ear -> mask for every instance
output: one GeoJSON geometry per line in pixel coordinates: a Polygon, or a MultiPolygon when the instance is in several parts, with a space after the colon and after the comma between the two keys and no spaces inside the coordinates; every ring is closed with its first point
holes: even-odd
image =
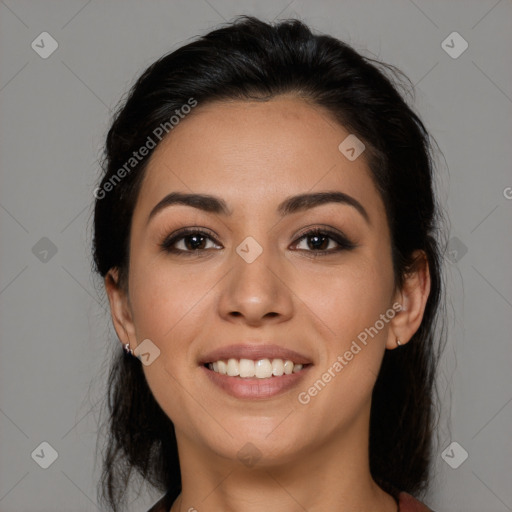
{"type": "Polygon", "coordinates": [[[431,280],[427,258],[424,251],[418,250],[413,255],[414,259],[414,263],[410,272],[406,274],[402,289],[398,291],[395,296],[395,302],[401,303],[401,309],[390,322],[390,328],[388,332],[388,339],[386,345],[386,349],[393,349],[397,348],[397,339],[400,340],[400,344],[403,345],[409,341],[418,329],[422,321],[427,301],[430,291],[431,280]]]}
{"type": "Polygon", "coordinates": [[[137,345],[132,313],[127,292],[119,285],[119,278],[118,269],[115,268],[108,271],[104,281],[106,290],[108,296],[113,324],[119,339],[123,345],[129,343],[133,350],[137,345]]]}

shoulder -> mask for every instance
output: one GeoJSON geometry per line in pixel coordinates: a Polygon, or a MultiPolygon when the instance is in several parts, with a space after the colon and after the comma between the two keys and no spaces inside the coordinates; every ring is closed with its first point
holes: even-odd
{"type": "Polygon", "coordinates": [[[399,508],[399,512],[434,512],[429,508],[411,495],[405,492],[401,492],[398,494],[399,508]]]}
{"type": "Polygon", "coordinates": [[[168,492],[157,501],[147,512],[169,512],[172,505],[176,496],[172,492],[168,492]]]}

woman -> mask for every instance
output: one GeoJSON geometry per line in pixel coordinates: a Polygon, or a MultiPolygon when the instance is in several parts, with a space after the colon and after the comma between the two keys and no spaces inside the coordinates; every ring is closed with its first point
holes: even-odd
{"type": "Polygon", "coordinates": [[[378,67],[393,68],[361,56],[336,38],[314,34],[297,19],[270,25],[249,16],[234,21],[158,60],[142,74],[118,112],[107,136],[104,177],[95,192],[94,255],[97,272],[103,277],[116,333],[125,349],[114,356],[109,381],[109,437],[104,455],[101,498],[113,510],[119,511],[132,469],[165,494],[151,511],[369,510],[383,512],[430,510],[414,497],[427,487],[435,412],[433,397],[440,336],[435,334],[442,296],[439,214],[433,191],[433,169],[430,138],[421,121],[378,67]]]}

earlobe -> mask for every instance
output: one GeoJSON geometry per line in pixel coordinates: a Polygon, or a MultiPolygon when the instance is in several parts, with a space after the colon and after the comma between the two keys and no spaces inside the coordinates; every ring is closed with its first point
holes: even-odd
{"type": "Polygon", "coordinates": [[[423,251],[416,251],[414,254],[414,263],[413,268],[405,277],[403,286],[401,290],[397,292],[396,301],[402,305],[401,310],[398,312],[390,323],[390,327],[386,344],[386,349],[394,349],[408,343],[418,329],[422,321],[427,301],[430,291],[430,275],[427,257],[423,251]]]}
{"type": "Polygon", "coordinates": [[[129,303],[127,293],[119,284],[119,279],[118,268],[110,269],[104,279],[105,287],[109,302],[112,321],[116,332],[119,339],[123,345],[128,343],[133,349],[137,345],[131,309],[129,303]]]}

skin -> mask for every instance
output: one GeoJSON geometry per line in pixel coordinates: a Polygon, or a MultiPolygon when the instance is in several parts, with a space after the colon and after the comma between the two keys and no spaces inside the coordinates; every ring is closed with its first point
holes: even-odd
{"type": "MultiPolygon", "coordinates": [[[[369,471],[368,438],[371,394],[385,350],[395,350],[397,337],[405,345],[420,325],[430,287],[428,267],[421,253],[417,254],[419,263],[400,290],[395,289],[391,257],[390,233],[382,200],[373,183],[364,154],[350,162],[337,148],[349,132],[334,121],[328,112],[299,98],[285,94],[265,102],[232,101],[198,106],[162,141],[150,159],[134,212],[131,229],[128,291],[119,286],[115,268],[105,278],[114,326],[121,342],[134,348],[147,337],[162,351],[152,364],[142,367],[154,397],[175,425],[184,489],[170,510],[227,511],[397,511],[396,501],[373,482],[369,471]],[[198,364],[199,357],[215,348],[245,341],[275,343],[307,355],[314,363],[305,380],[289,392],[263,400],[238,400],[211,384],[198,364]],[[296,396],[318,380],[365,328],[370,327],[397,301],[404,307],[307,405],[300,404],[296,396]],[[275,212],[278,204],[291,195],[339,190],[357,199],[368,213],[369,222],[351,205],[330,203],[281,217],[275,212]],[[205,212],[186,205],[172,205],[158,212],[148,223],[149,212],[165,195],[174,191],[210,194],[222,198],[234,214],[230,216],[205,212]],[[167,253],[159,245],[165,237],[183,227],[207,228],[215,237],[205,240],[204,250],[186,257],[167,253]],[[304,228],[324,225],[343,232],[357,247],[314,257],[314,239],[297,241],[304,228]],[[263,253],[250,265],[234,250],[249,235],[261,245],[263,253]],[[258,448],[261,458],[250,468],[237,458],[237,452],[249,442],[258,448]]],[[[324,252],[339,245],[329,238],[321,248],[324,252]]],[[[192,251],[183,239],[174,246],[192,251]]]]}

